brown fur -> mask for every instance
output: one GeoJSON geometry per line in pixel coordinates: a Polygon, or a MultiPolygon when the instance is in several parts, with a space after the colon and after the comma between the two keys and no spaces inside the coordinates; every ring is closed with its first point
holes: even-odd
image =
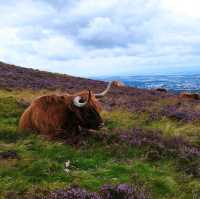
{"type": "Polygon", "coordinates": [[[126,86],[123,82],[119,81],[113,81],[112,84],[114,87],[125,87],[126,86]]]}
{"type": "Polygon", "coordinates": [[[179,98],[192,99],[196,100],[200,99],[200,95],[196,93],[181,93],[179,96],[181,97],[179,98]]]}
{"type": "Polygon", "coordinates": [[[80,126],[85,128],[92,129],[97,129],[102,124],[102,120],[99,114],[99,112],[101,109],[100,105],[93,94],[86,91],[85,91],[72,95],[47,95],[40,97],[33,101],[29,107],[25,111],[21,116],[19,124],[19,128],[24,131],[34,131],[51,137],[55,137],[63,135],[78,134],[80,126]],[[73,105],[73,100],[75,96],[80,96],[86,100],[88,100],[88,102],[85,106],[80,108],[73,105]]]}

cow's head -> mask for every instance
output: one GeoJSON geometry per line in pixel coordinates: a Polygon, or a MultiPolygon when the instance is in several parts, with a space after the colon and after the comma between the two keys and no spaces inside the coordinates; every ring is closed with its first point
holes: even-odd
{"type": "Polygon", "coordinates": [[[101,107],[99,102],[97,99],[105,96],[109,90],[111,86],[112,82],[110,82],[107,87],[102,93],[96,94],[91,91],[90,90],[81,92],[74,96],[72,104],[73,108],[72,108],[77,118],[79,125],[83,127],[83,128],[92,129],[98,129],[102,127],[103,125],[103,121],[99,113],[101,109],[101,107]]]}

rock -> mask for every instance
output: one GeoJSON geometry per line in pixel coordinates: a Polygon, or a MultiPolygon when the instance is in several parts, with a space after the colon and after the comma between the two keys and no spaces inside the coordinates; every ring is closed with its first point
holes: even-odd
{"type": "Polygon", "coordinates": [[[15,151],[7,151],[3,152],[0,152],[0,160],[3,159],[11,159],[18,158],[17,152],[15,151]]]}
{"type": "Polygon", "coordinates": [[[190,99],[199,100],[200,99],[200,95],[197,93],[180,93],[179,97],[181,98],[190,99]]]}

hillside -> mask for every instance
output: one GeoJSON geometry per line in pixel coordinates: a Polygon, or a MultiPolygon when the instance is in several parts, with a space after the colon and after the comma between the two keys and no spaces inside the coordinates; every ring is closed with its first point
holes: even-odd
{"type": "MultiPolygon", "coordinates": [[[[108,84],[102,81],[98,81],[66,75],[52,73],[31,69],[16,66],[7,64],[0,62],[0,88],[9,90],[10,89],[27,89],[38,90],[42,89],[55,90],[57,89],[63,91],[71,93],[79,91],[90,88],[93,92],[101,92],[106,86],[108,84]]],[[[110,107],[125,107],[129,109],[133,109],[137,108],[141,109],[141,106],[148,106],[154,101],[160,99],[173,96],[173,94],[146,90],[144,89],[139,89],[128,87],[113,87],[109,93],[104,100],[105,104],[110,107]]]]}
{"type": "Polygon", "coordinates": [[[114,86],[102,101],[103,107],[101,114],[106,126],[98,131],[83,131],[80,135],[74,136],[70,135],[64,139],[50,140],[37,134],[26,134],[19,131],[18,126],[19,119],[26,107],[26,102],[30,102],[38,96],[46,94],[54,94],[67,92],[71,93],[90,88],[95,92],[99,92],[105,88],[107,83],[98,81],[58,74],[51,73],[9,65],[1,62],[0,67],[0,199],[118,199],[200,199],[200,108],[199,99],[186,99],[172,93],[153,90],[138,89],[129,87],[120,87],[114,86]]]}
{"type": "Polygon", "coordinates": [[[80,78],[67,75],[58,74],[31,69],[20,67],[14,65],[10,65],[2,62],[0,62],[0,87],[3,88],[23,89],[27,89],[29,88],[37,90],[46,88],[47,89],[58,89],[56,88],[65,89],[71,89],[78,88],[82,89],[84,87],[83,86],[87,88],[89,86],[93,83],[97,87],[103,84],[99,81],[94,81],[87,79],[80,78]]]}

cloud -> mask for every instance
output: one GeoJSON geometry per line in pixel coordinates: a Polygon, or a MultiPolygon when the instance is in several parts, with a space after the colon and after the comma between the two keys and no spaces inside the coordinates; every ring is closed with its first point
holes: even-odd
{"type": "Polygon", "coordinates": [[[63,60],[79,58],[81,57],[82,53],[81,47],[76,46],[75,42],[71,39],[66,37],[60,36],[50,36],[52,37],[42,39],[38,42],[33,43],[33,48],[37,53],[39,55],[45,58],[50,60],[54,59],[60,61],[58,60],[63,60]]]}
{"type": "Polygon", "coordinates": [[[181,4],[180,0],[126,0],[122,1],[118,0],[57,0],[11,0],[9,1],[1,0],[0,11],[0,60],[28,67],[33,67],[58,72],[62,72],[75,75],[84,76],[112,74],[134,74],[145,73],[149,71],[153,73],[165,73],[166,71],[180,70],[189,67],[197,67],[199,62],[200,42],[199,14],[196,12],[192,16],[192,9],[195,5],[198,9],[200,4],[195,4],[197,0],[192,0],[192,5],[184,0],[184,7],[180,10],[181,4]]]}
{"type": "Polygon", "coordinates": [[[110,18],[104,17],[95,17],[88,25],[88,26],[81,29],[80,30],[78,37],[78,39],[86,45],[90,45],[98,48],[105,48],[115,46],[122,46],[127,45],[127,41],[130,40],[131,42],[131,35],[126,27],[121,24],[116,24],[111,21],[110,18]]]}

